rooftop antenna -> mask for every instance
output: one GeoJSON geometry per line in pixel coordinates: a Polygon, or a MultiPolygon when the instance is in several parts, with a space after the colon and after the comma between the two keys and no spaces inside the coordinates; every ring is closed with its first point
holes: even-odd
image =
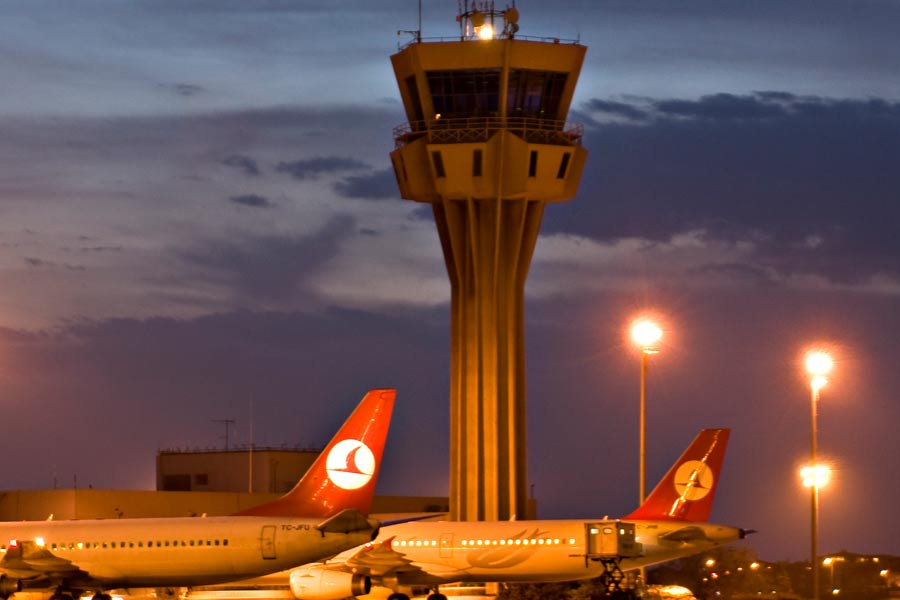
{"type": "Polygon", "coordinates": [[[230,426],[237,422],[233,419],[212,419],[211,421],[215,423],[219,423],[224,424],[225,428],[224,441],[225,439],[225,450],[227,451],[229,448],[229,440],[230,426]]]}
{"type": "Polygon", "coordinates": [[[494,0],[458,0],[458,12],[457,21],[460,26],[460,41],[479,38],[484,39],[508,38],[512,40],[519,29],[519,13],[514,0],[503,10],[496,10],[494,0]],[[496,26],[496,22],[498,18],[504,24],[501,31],[496,26]]]}
{"type": "Polygon", "coordinates": [[[398,36],[402,34],[410,34],[414,36],[415,42],[420,43],[422,40],[422,0],[418,0],[418,21],[417,30],[398,30],[397,33],[398,36]]]}

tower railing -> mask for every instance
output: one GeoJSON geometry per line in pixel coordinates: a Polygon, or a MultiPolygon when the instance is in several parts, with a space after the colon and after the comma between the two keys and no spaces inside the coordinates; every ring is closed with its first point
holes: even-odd
{"type": "Polygon", "coordinates": [[[584,130],[582,124],[532,117],[467,117],[465,118],[445,118],[411,122],[398,125],[393,131],[396,148],[400,148],[422,137],[427,137],[429,143],[474,143],[487,141],[492,135],[499,131],[508,131],[531,143],[570,146],[580,146],[584,130]]]}
{"type": "MultiPolygon", "coordinates": [[[[399,31],[398,35],[404,33],[414,35],[413,39],[403,42],[398,42],[398,50],[401,51],[414,44],[420,43],[461,42],[485,43],[484,41],[476,37],[454,36],[438,36],[422,37],[420,31],[415,30],[411,31],[399,31]]],[[[495,39],[502,39],[570,45],[576,45],[580,44],[580,37],[572,39],[546,36],[533,36],[516,34],[515,36],[502,36],[495,39]]]]}

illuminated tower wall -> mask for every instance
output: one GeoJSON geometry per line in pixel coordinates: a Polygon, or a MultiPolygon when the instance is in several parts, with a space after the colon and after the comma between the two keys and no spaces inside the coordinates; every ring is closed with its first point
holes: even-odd
{"type": "Polygon", "coordinates": [[[450,475],[450,508],[454,520],[502,520],[527,517],[524,318],[524,286],[546,203],[568,200],[576,192],[587,153],[581,146],[582,129],[565,123],[586,47],[554,40],[519,40],[506,36],[498,40],[414,41],[391,58],[409,122],[395,129],[396,149],[390,153],[402,198],[431,204],[451,284],[450,475]]]}

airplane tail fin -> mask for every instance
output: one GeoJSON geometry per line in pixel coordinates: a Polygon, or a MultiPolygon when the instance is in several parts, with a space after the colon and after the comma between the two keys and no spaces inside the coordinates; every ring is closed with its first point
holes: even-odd
{"type": "Polygon", "coordinates": [[[691,444],[674,464],[641,505],[622,520],[672,520],[702,522],[708,521],[730,432],[730,429],[704,429],[699,433],[691,444]]]}
{"type": "Polygon", "coordinates": [[[364,514],[370,512],[396,393],[395,389],[371,389],[306,473],[291,491],[276,500],[236,513],[243,516],[331,517],[343,510],[354,509],[364,514]]]}

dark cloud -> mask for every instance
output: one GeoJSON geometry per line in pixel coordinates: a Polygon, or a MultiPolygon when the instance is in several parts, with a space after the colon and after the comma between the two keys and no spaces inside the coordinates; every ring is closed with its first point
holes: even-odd
{"type": "Polygon", "coordinates": [[[305,159],[289,162],[279,162],[275,170],[280,173],[287,173],[295,179],[303,180],[317,177],[321,174],[372,168],[367,164],[355,158],[334,156],[305,159]]]}
{"type": "MultiPolygon", "coordinates": [[[[632,237],[664,241],[685,230],[703,230],[707,239],[752,243],[753,267],[783,274],[816,274],[840,282],[856,282],[880,273],[900,277],[900,240],[894,224],[900,221],[900,169],[896,169],[896,157],[900,156],[900,104],[881,100],[848,100],[798,96],[783,92],[765,92],[744,96],[720,94],[695,101],[635,99],[637,110],[651,115],[639,123],[594,123],[587,131],[584,143],[591,153],[576,200],[547,208],[543,232],[568,232],[604,241],[632,237]]],[[[602,101],[586,104],[599,110],[606,106],[602,101]]]]}
{"type": "Polygon", "coordinates": [[[334,190],[342,196],[350,198],[362,198],[379,199],[390,198],[397,199],[399,195],[396,178],[392,168],[375,171],[369,174],[348,177],[334,183],[334,190]]]}
{"type": "Polygon", "coordinates": [[[100,253],[115,252],[119,252],[123,251],[123,247],[118,245],[116,246],[99,246],[83,247],[78,249],[79,252],[90,253],[100,253]]]}
{"type": "Polygon", "coordinates": [[[241,155],[232,155],[222,160],[222,164],[243,171],[246,175],[255,177],[260,175],[260,171],[257,162],[253,159],[249,157],[241,155]]]}
{"type": "Polygon", "coordinates": [[[229,198],[229,201],[235,204],[255,208],[270,208],[275,205],[267,198],[256,194],[244,194],[246,195],[233,196],[229,198]]]}
{"type": "Polygon", "coordinates": [[[705,275],[711,275],[717,279],[725,278],[740,282],[758,286],[765,285],[771,285],[775,283],[771,274],[764,269],[758,266],[732,262],[708,265],[703,265],[696,270],[705,275]]]}
{"type": "Polygon", "coordinates": [[[585,103],[584,109],[589,112],[596,112],[613,116],[617,116],[636,121],[641,121],[648,117],[647,111],[635,105],[622,102],[596,99],[592,99],[585,103]]]}
{"type": "MultiPolygon", "coordinates": [[[[71,253],[77,252],[78,253],[115,253],[122,252],[124,249],[122,245],[110,246],[96,245],[98,246],[89,246],[73,248],[71,247],[61,247],[60,250],[71,253]]],[[[79,241],[90,241],[90,238],[86,238],[85,236],[79,236],[79,241]]]]}
{"type": "Polygon", "coordinates": [[[653,106],[662,117],[677,117],[698,118],[720,120],[745,120],[774,119],[786,116],[787,112],[783,105],[774,101],[773,97],[763,98],[752,96],[739,96],[732,94],[721,93],[705,96],[696,101],[686,100],[667,100],[655,102],[653,106]]]}
{"type": "Polygon", "coordinates": [[[200,247],[180,251],[178,255],[194,272],[193,277],[230,288],[239,301],[269,307],[290,306],[299,299],[312,296],[311,290],[304,287],[309,277],[325,265],[329,259],[336,255],[340,240],[355,233],[355,220],[348,216],[342,215],[333,218],[320,230],[306,237],[278,237],[256,238],[239,241],[224,241],[208,243],[200,247]]]}
{"type": "Polygon", "coordinates": [[[171,87],[176,93],[182,96],[188,97],[203,93],[206,91],[202,86],[190,84],[176,84],[171,87]]]}
{"type": "Polygon", "coordinates": [[[23,260],[29,267],[36,268],[51,266],[54,266],[54,263],[37,258],[33,257],[24,257],[23,260]]]}
{"type": "Polygon", "coordinates": [[[47,268],[52,269],[61,267],[64,269],[74,271],[87,271],[86,267],[82,265],[78,265],[67,263],[60,264],[55,262],[33,257],[24,257],[23,260],[29,268],[47,268]]]}

